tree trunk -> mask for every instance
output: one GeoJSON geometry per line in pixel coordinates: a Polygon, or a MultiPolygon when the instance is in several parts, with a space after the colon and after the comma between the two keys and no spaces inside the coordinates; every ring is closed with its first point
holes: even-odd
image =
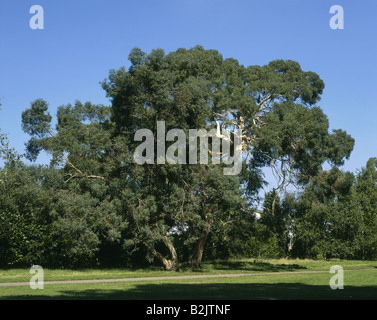
{"type": "Polygon", "coordinates": [[[179,265],[178,256],[176,251],[172,243],[165,237],[164,240],[165,244],[168,248],[170,252],[172,259],[168,260],[167,259],[166,266],[164,263],[165,269],[165,270],[169,271],[172,270],[179,271],[179,265]]]}
{"type": "Polygon", "coordinates": [[[164,242],[167,247],[169,250],[172,259],[168,259],[165,257],[160,253],[153,248],[152,252],[155,257],[159,259],[162,263],[164,267],[165,271],[170,271],[174,270],[178,272],[179,270],[179,262],[177,253],[172,243],[165,237],[164,238],[164,242]]]}
{"type": "Polygon", "coordinates": [[[191,265],[199,268],[201,264],[205,245],[212,226],[212,223],[207,222],[206,225],[205,229],[203,230],[202,234],[195,247],[189,259],[189,261],[191,265]]]}
{"type": "Polygon", "coordinates": [[[168,259],[166,258],[160,253],[153,249],[153,255],[160,260],[164,267],[165,271],[173,271],[171,270],[179,271],[179,263],[178,258],[177,256],[173,256],[172,259],[168,259]]]}
{"type": "Polygon", "coordinates": [[[164,259],[163,262],[163,266],[164,264],[165,271],[179,271],[179,265],[177,260],[169,259],[164,259]]]}

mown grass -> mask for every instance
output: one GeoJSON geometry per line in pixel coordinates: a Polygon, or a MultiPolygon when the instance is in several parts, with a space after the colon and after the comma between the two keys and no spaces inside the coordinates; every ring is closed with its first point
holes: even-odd
{"type": "MultiPolygon", "coordinates": [[[[51,284],[45,285],[43,290],[33,290],[28,286],[0,287],[0,299],[9,299],[13,300],[24,299],[98,299],[167,300],[172,299],[177,300],[226,299],[224,300],[294,299],[377,299],[377,261],[350,261],[340,260],[324,261],[302,260],[263,260],[246,259],[242,260],[216,261],[204,263],[201,269],[193,269],[187,266],[183,267],[180,272],[165,272],[159,268],[134,270],[124,269],[56,270],[44,269],[44,281],[104,279],[113,279],[143,277],[194,275],[237,273],[248,273],[252,275],[233,278],[216,278],[182,279],[129,282],[70,284],[51,284]],[[330,278],[334,275],[328,272],[333,265],[341,265],[345,271],[344,276],[344,290],[332,290],[329,285],[330,278]],[[317,273],[306,273],[309,271],[324,271],[317,273]]],[[[28,282],[31,276],[29,270],[16,269],[12,270],[0,270],[0,283],[17,282],[28,282]]]]}
{"type": "MultiPolygon", "coordinates": [[[[305,271],[310,271],[329,270],[332,265],[340,265],[345,269],[351,270],[377,267],[377,261],[337,260],[324,261],[318,260],[278,259],[261,260],[255,259],[238,259],[236,260],[221,260],[204,262],[200,268],[193,268],[187,265],[183,265],[179,272],[167,272],[158,267],[151,267],[147,269],[121,269],[117,268],[107,269],[80,269],[76,270],[62,269],[44,269],[44,275],[45,281],[83,280],[98,279],[107,279],[166,276],[165,275],[173,276],[203,274],[212,274],[270,272],[305,271]]],[[[0,269],[0,283],[19,282],[29,282],[31,275],[28,269],[0,269]]]]}

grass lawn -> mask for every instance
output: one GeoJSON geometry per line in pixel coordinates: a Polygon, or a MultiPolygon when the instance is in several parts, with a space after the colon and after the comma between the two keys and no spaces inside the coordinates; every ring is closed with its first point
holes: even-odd
{"type": "MultiPolygon", "coordinates": [[[[342,299],[370,299],[377,300],[377,261],[347,261],[343,260],[325,261],[301,260],[268,260],[258,261],[246,260],[215,261],[204,263],[201,269],[197,270],[184,266],[180,272],[165,272],[157,268],[145,270],[112,269],[90,270],[56,270],[44,269],[44,281],[112,279],[150,277],[193,275],[208,275],[242,273],[241,277],[219,277],[184,279],[144,280],[132,282],[83,283],[77,284],[45,284],[44,290],[32,290],[29,285],[17,286],[0,286],[0,299],[8,300],[29,299],[100,299],[159,300],[212,300],[219,299],[223,300],[296,299],[318,299],[323,300],[342,299]],[[330,266],[339,265],[344,269],[344,289],[332,290],[329,285],[330,279],[334,274],[329,274],[330,266]]],[[[28,269],[14,269],[10,270],[0,270],[0,283],[29,282],[31,276],[28,269]]]]}

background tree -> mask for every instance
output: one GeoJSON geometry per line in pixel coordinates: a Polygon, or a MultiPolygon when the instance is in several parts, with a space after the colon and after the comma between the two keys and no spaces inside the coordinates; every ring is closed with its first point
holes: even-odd
{"type": "Polygon", "coordinates": [[[22,266],[32,264],[41,264],[46,265],[49,263],[48,254],[49,250],[53,245],[52,231],[50,228],[51,219],[49,214],[51,203],[51,193],[45,189],[44,182],[47,178],[46,170],[39,166],[25,166],[19,162],[18,166],[6,164],[0,171],[0,265],[4,267],[11,266],[22,266]]]}
{"type": "Polygon", "coordinates": [[[244,249],[247,256],[262,258],[271,258],[286,257],[290,254],[293,225],[293,218],[295,211],[295,202],[296,200],[293,195],[286,193],[282,199],[276,189],[272,189],[271,191],[265,194],[262,213],[261,211],[259,218],[254,221],[249,237],[243,244],[244,249]]]}
{"type": "Polygon", "coordinates": [[[348,172],[343,172],[336,168],[333,168],[329,171],[325,171],[318,175],[310,185],[305,190],[298,200],[297,209],[294,219],[295,225],[292,254],[295,256],[317,258],[356,258],[360,249],[360,240],[359,242],[361,228],[360,211],[355,197],[354,186],[355,178],[353,174],[348,172]]]}
{"type": "MultiPolygon", "coordinates": [[[[10,147],[9,139],[8,139],[7,135],[0,132],[0,159],[9,165],[16,165],[20,160],[22,156],[17,153],[14,149],[10,147]]],[[[2,107],[1,98],[0,100],[0,112],[1,110],[1,105],[2,107]]]]}
{"type": "Polygon", "coordinates": [[[55,170],[60,173],[61,183],[55,186],[55,190],[50,210],[51,223],[55,239],[55,261],[63,265],[78,266],[95,265],[102,250],[108,249],[106,244],[111,243],[120,246],[121,236],[127,225],[126,216],[122,211],[119,196],[122,192],[122,187],[126,182],[122,182],[123,177],[118,175],[119,166],[126,165],[117,150],[120,142],[111,138],[112,125],[109,119],[109,107],[76,101],[75,106],[69,105],[58,107],[56,130],[52,129],[51,124],[52,118],[48,113],[47,103],[42,98],[31,103],[31,107],[22,113],[23,129],[32,136],[27,145],[27,155],[29,159],[35,160],[42,149],[48,152],[52,155],[50,170],[55,170]]]}
{"type": "Polygon", "coordinates": [[[377,158],[370,158],[365,167],[361,169],[356,178],[356,183],[354,189],[354,197],[359,210],[359,222],[360,228],[358,240],[359,246],[358,258],[365,259],[375,259],[377,256],[377,158]]]}

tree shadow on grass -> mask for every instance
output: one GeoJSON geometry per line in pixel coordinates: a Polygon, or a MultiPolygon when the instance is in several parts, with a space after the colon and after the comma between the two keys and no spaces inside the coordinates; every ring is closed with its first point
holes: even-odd
{"type": "MultiPolygon", "coordinates": [[[[225,270],[227,271],[232,270],[254,272],[280,272],[297,271],[307,269],[306,267],[295,264],[274,264],[265,262],[261,262],[255,261],[256,262],[248,261],[217,261],[210,263],[211,269],[216,270],[225,270]]],[[[204,268],[205,270],[205,265],[204,268]]]]}
{"type": "Polygon", "coordinates": [[[356,300],[360,299],[367,300],[377,300],[377,286],[366,286],[362,287],[348,286],[343,289],[332,290],[329,286],[321,285],[310,285],[299,283],[278,283],[274,284],[268,283],[239,283],[235,284],[229,283],[192,283],[188,284],[170,283],[157,283],[155,284],[134,284],[132,287],[125,290],[117,289],[107,289],[67,290],[60,290],[58,295],[50,296],[46,295],[24,296],[14,296],[2,298],[5,300],[112,300],[151,300],[155,301],[162,300],[351,300],[356,300]]]}

